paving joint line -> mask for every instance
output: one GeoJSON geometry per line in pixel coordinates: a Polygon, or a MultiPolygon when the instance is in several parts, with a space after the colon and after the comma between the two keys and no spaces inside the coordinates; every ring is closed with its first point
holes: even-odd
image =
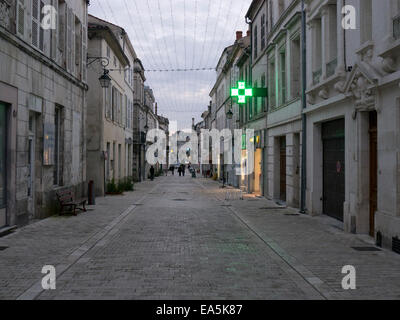
{"type": "MultiPolygon", "coordinates": [[[[135,205],[130,205],[127,209],[123,211],[120,215],[112,220],[108,225],[91,237],[86,240],[83,244],[73,251],[70,255],[66,257],[66,263],[59,263],[55,268],[59,270],[56,274],[58,279],[65,273],[73,266],[83,259],[86,254],[100,244],[103,246],[107,243],[105,241],[108,235],[115,236],[115,233],[112,233],[112,231],[135,211],[139,206],[135,205]],[[90,244],[91,241],[95,241],[94,242],[90,244]]],[[[46,291],[42,287],[42,279],[37,281],[21,294],[17,298],[16,300],[36,300],[42,293],[46,291]]],[[[157,189],[159,185],[154,186],[149,193],[148,192],[141,198],[136,202],[142,202],[149,194],[157,189]]]]}
{"type": "MultiPolygon", "coordinates": [[[[228,211],[232,212],[237,219],[243,224],[272,251],[276,255],[288,266],[294,271],[325,300],[329,299],[330,294],[319,289],[315,284],[325,284],[322,280],[315,276],[312,272],[302,265],[295,266],[291,264],[288,258],[289,255],[281,248],[277,244],[274,246],[269,242],[267,241],[245,221],[243,219],[233,207],[223,207],[228,211]],[[312,276],[312,277],[307,276],[304,274],[304,270],[312,276]],[[297,269],[304,269],[302,271],[297,269]]],[[[196,181],[204,190],[208,190],[201,182],[196,181]]],[[[212,195],[217,201],[226,202],[226,201],[219,199],[216,195],[212,195]]],[[[297,283],[293,278],[292,280],[297,283]]]]}

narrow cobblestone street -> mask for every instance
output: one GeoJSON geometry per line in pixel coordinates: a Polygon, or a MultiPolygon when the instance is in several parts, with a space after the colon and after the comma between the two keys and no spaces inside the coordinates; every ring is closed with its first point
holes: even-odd
{"type": "Polygon", "coordinates": [[[220,184],[213,181],[188,177],[169,176],[135,185],[135,191],[121,196],[98,198],[96,206],[76,217],[53,217],[30,225],[0,239],[0,247],[6,247],[0,254],[0,299],[350,299],[400,299],[400,256],[386,250],[374,252],[356,251],[353,247],[371,246],[367,239],[344,233],[332,218],[303,216],[292,210],[278,208],[274,203],[261,198],[246,197],[242,200],[225,200],[233,195],[233,190],[220,188],[220,184]],[[57,272],[57,289],[52,291],[43,291],[41,287],[43,265],[55,265],[57,272]],[[342,268],[346,265],[353,265],[357,271],[357,289],[346,291],[341,288],[342,268]]]}

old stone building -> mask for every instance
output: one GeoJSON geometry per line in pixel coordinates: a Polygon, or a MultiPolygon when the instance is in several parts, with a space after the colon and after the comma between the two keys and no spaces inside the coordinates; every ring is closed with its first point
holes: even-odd
{"type": "Polygon", "coordinates": [[[288,1],[281,3],[277,1],[264,2],[263,12],[264,26],[266,37],[261,41],[266,43],[260,47],[266,49],[261,53],[266,57],[264,61],[267,67],[267,78],[268,96],[267,107],[268,111],[267,128],[268,157],[266,166],[268,186],[265,194],[268,198],[285,203],[289,206],[298,208],[300,204],[301,188],[301,140],[302,124],[301,77],[301,6],[300,1],[288,1]]]}
{"type": "Polygon", "coordinates": [[[144,72],[144,67],[140,59],[136,58],[134,62],[134,94],[133,125],[133,168],[134,174],[133,176],[135,181],[142,181],[144,164],[146,135],[144,131],[145,124],[144,123],[144,84],[146,80],[144,72]]]}
{"type": "MultiPolygon", "coordinates": [[[[259,195],[265,195],[265,182],[264,178],[266,171],[266,154],[267,150],[266,145],[267,109],[266,99],[261,97],[252,97],[249,101],[245,108],[243,128],[254,130],[254,172],[248,176],[247,191],[259,195]]],[[[249,57],[250,71],[249,69],[248,80],[247,86],[265,88],[266,84],[267,59],[265,54],[267,31],[266,1],[253,1],[246,15],[246,19],[249,23],[250,31],[251,54],[249,57]]]]}
{"type": "Polygon", "coordinates": [[[308,102],[306,111],[307,117],[307,209],[311,215],[326,214],[343,222],[345,231],[363,234],[369,234],[385,246],[391,246],[396,237],[400,237],[400,197],[399,188],[400,174],[399,169],[400,139],[400,62],[399,58],[400,42],[399,26],[400,1],[343,1],[307,1],[307,76],[308,80],[307,93],[308,102]],[[345,4],[353,6],[356,10],[356,28],[347,30],[342,27],[342,9],[345,4]]]}
{"type": "Polygon", "coordinates": [[[129,153],[129,136],[132,132],[131,125],[133,114],[130,110],[131,105],[130,101],[133,101],[132,80],[131,63],[128,54],[133,56],[134,52],[124,30],[119,27],[95,17],[89,15],[88,34],[89,39],[88,60],[90,64],[88,68],[88,81],[90,89],[88,95],[87,140],[88,180],[94,181],[96,195],[104,195],[108,183],[113,181],[117,183],[128,177],[132,177],[132,173],[127,171],[131,157],[129,153]],[[103,62],[106,66],[112,83],[106,88],[102,88],[99,79],[104,71],[103,62]]]}
{"type": "Polygon", "coordinates": [[[42,218],[57,212],[56,191],[65,188],[73,189],[78,197],[82,196],[86,189],[86,136],[85,132],[86,102],[86,74],[87,18],[88,0],[60,0],[56,1],[44,0],[0,0],[0,165],[0,227],[26,224],[31,219],[42,218]],[[53,10],[45,11],[47,5],[52,5],[53,10]]]}

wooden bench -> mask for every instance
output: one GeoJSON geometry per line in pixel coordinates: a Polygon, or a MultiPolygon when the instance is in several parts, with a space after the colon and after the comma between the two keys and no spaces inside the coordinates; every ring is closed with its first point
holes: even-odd
{"type": "Polygon", "coordinates": [[[64,208],[68,208],[68,212],[72,213],[76,216],[77,215],[76,210],[80,210],[84,212],[86,212],[86,204],[87,200],[76,201],[74,198],[73,192],[70,190],[62,190],[64,191],[60,191],[56,192],[57,198],[61,207],[61,211],[60,214],[64,214],[66,212],[64,208]]]}

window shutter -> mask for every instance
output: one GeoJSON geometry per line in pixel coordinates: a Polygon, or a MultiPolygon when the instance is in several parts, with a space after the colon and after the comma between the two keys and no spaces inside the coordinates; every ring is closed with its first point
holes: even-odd
{"type": "Polygon", "coordinates": [[[17,34],[24,38],[25,34],[25,20],[26,6],[25,1],[27,0],[18,0],[17,3],[17,10],[16,14],[17,22],[16,21],[17,27],[17,34]]]}
{"type": "Polygon", "coordinates": [[[39,49],[42,51],[44,51],[44,30],[41,25],[41,21],[43,21],[44,16],[43,11],[44,5],[43,1],[40,1],[40,7],[39,18],[40,16],[39,25],[39,49]]]}
{"type": "Polygon", "coordinates": [[[87,82],[87,70],[86,66],[87,54],[87,29],[85,23],[82,26],[82,80],[83,82],[87,82]]]}
{"type": "Polygon", "coordinates": [[[65,7],[63,6],[61,6],[57,9],[59,10],[58,13],[59,16],[58,21],[58,26],[59,30],[58,35],[58,49],[62,52],[64,52],[65,48],[65,7]]]}
{"type": "Polygon", "coordinates": [[[75,71],[75,30],[75,16],[72,9],[70,9],[70,15],[71,23],[70,21],[71,29],[71,54],[70,52],[71,60],[71,73],[74,73],[75,71]]]}
{"type": "MultiPolygon", "coordinates": [[[[53,60],[56,60],[57,58],[57,34],[58,30],[51,30],[51,56],[53,60]]],[[[58,11],[58,1],[55,1],[53,0],[52,3],[56,11],[57,13],[58,11]]],[[[57,14],[56,21],[56,27],[57,25],[58,15],[57,14]]]]}
{"type": "Polygon", "coordinates": [[[32,45],[36,47],[40,46],[39,45],[39,20],[40,16],[39,9],[40,8],[39,4],[39,0],[32,0],[32,45]]]}
{"type": "Polygon", "coordinates": [[[72,66],[72,29],[71,25],[72,17],[72,11],[70,8],[66,7],[66,13],[67,19],[66,17],[67,23],[67,31],[66,29],[67,35],[67,59],[66,57],[67,64],[66,62],[67,67],[67,71],[71,72],[72,66]]]}

